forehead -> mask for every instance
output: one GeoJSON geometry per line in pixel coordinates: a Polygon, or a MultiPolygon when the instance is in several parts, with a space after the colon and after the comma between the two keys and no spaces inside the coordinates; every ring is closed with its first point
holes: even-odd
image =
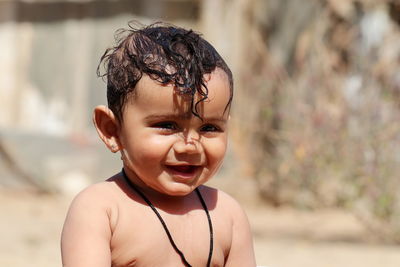
{"type": "MultiPolygon", "coordinates": [[[[149,112],[158,113],[165,113],[166,111],[182,115],[188,117],[192,117],[191,96],[189,95],[183,94],[176,90],[173,85],[162,85],[156,81],[152,80],[149,76],[144,75],[138,83],[135,89],[135,95],[129,103],[138,108],[145,109],[149,112]]],[[[226,106],[229,102],[230,98],[230,90],[228,77],[226,73],[220,69],[216,69],[213,73],[208,74],[204,77],[208,92],[208,98],[198,103],[198,111],[200,116],[217,116],[224,117],[226,106]]],[[[197,92],[192,103],[195,104],[202,98],[197,92]]]]}

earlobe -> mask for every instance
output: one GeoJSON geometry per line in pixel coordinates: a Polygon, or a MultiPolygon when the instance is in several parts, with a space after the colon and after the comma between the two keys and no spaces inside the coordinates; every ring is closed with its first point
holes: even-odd
{"type": "Polygon", "coordinates": [[[122,149],[119,140],[119,124],[114,114],[108,107],[104,106],[98,106],[94,109],[93,116],[93,122],[99,136],[108,148],[114,153],[122,149]]]}

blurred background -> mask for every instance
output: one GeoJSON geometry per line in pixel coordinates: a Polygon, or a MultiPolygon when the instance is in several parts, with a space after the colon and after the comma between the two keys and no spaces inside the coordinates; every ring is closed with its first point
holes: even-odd
{"type": "Polygon", "coordinates": [[[218,50],[233,70],[235,79],[235,96],[232,113],[229,151],[221,171],[210,183],[232,194],[246,208],[253,231],[258,264],[270,267],[396,267],[400,266],[400,76],[400,1],[395,0],[32,0],[0,0],[0,265],[13,267],[32,266],[60,266],[59,238],[66,212],[72,197],[85,186],[104,179],[119,171],[121,166],[119,157],[107,151],[94,131],[91,120],[93,106],[105,103],[105,84],[95,73],[102,53],[114,43],[114,32],[133,19],[145,24],[161,20],[201,32],[218,50]]]}

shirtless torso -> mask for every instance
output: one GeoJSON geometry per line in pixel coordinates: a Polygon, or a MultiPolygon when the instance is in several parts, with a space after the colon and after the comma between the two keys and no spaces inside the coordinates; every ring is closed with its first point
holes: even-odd
{"type": "MultiPolygon", "coordinates": [[[[119,267],[143,266],[148,267],[152,266],[175,267],[184,265],[178,253],[174,250],[160,221],[148,205],[126,182],[121,174],[104,182],[96,184],[83,191],[74,201],[71,207],[64,229],[65,236],[72,237],[67,231],[73,231],[79,234],[79,243],[74,240],[63,240],[64,251],[75,252],[68,255],[76,255],[75,259],[70,259],[68,264],[63,266],[108,266],[119,267]],[[90,219],[90,229],[76,229],[82,225],[86,225],[90,219]]],[[[154,195],[147,195],[162,217],[166,224],[176,245],[182,252],[189,263],[193,266],[206,266],[209,253],[210,233],[206,214],[195,191],[182,198],[154,195]],[[169,201],[162,200],[167,197],[169,201]]],[[[240,259],[247,259],[252,257],[251,233],[238,232],[234,229],[249,229],[245,215],[237,203],[230,197],[221,191],[205,186],[200,186],[199,190],[208,208],[213,227],[214,236],[211,266],[241,266],[240,259]],[[241,251],[240,243],[245,244],[249,248],[241,251]]]]}

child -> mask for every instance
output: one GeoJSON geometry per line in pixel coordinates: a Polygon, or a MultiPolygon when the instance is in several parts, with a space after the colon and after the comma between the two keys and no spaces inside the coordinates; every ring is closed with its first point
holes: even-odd
{"type": "Polygon", "coordinates": [[[64,267],[156,266],[166,267],[189,266],[228,266],[247,267],[256,266],[250,230],[246,216],[238,204],[229,196],[221,191],[204,185],[218,170],[226,151],[229,113],[233,92],[232,74],[225,62],[212,46],[195,32],[169,25],[157,23],[140,29],[131,28],[122,32],[122,37],[115,47],[107,50],[101,60],[106,66],[108,108],[100,105],[94,109],[94,123],[100,137],[112,152],[120,152],[123,165],[123,170],[106,181],[88,187],[75,198],[68,212],[62,235],[62,259],[64,267]]]}

